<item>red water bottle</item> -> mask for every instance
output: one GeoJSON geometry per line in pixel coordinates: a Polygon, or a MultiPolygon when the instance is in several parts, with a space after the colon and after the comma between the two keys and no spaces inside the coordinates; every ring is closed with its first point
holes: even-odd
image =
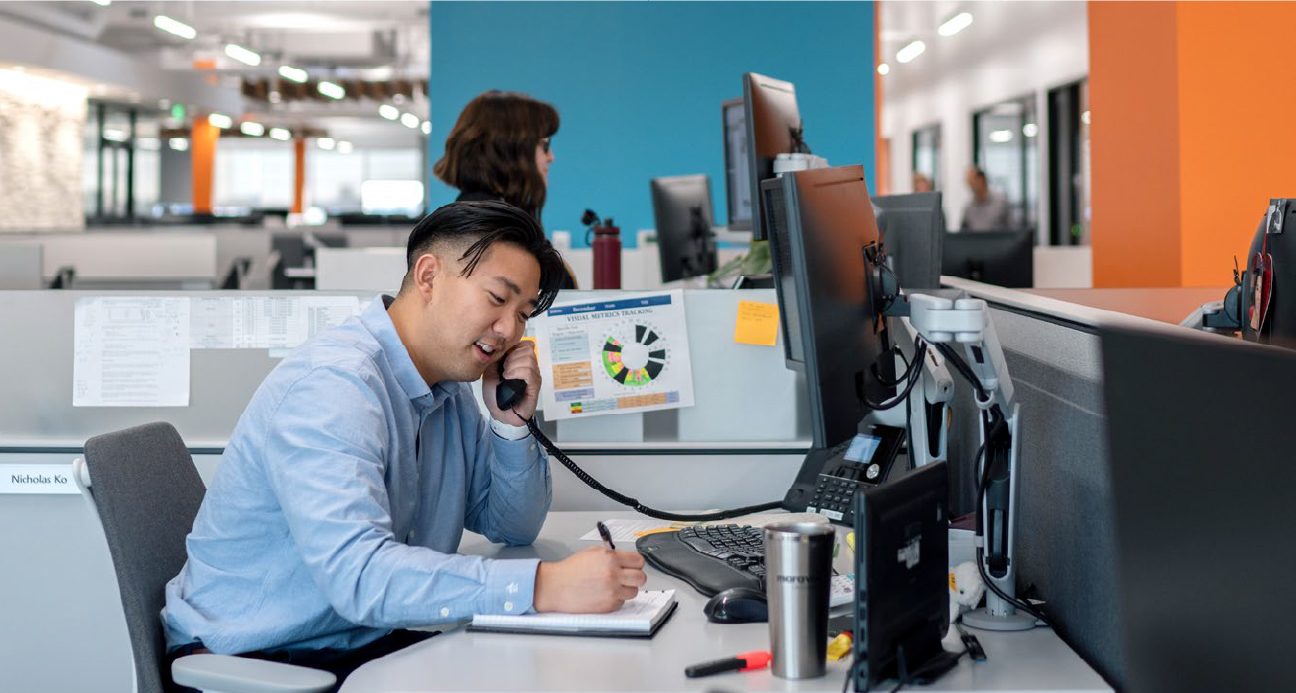
{"type": "Polygon", "coordinates": [[[608,218],[600,222],[596,213],[587,209],[581,221],[589,227],[586,240],[592,246],[594,277],[594,289],[619,289],[621,285],[621,245],[619,228],[613,225],[613,220],[608,218]],[[591,233],[593,237],[592,244],[590,240],[591,233]]]}

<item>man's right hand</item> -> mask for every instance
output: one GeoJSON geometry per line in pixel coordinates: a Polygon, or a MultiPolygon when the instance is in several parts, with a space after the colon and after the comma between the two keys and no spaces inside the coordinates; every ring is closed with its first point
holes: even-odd
{"type": "Polygon", "coordinates": [[[626,601],[635,597],[646,581],[643,557],[636,552],[614,551],[600,546],[580,551],[558,562],[541,562],[537,570],[533,601],[533,607],[537,612],[604,613],[616,610],[626,601]]]}

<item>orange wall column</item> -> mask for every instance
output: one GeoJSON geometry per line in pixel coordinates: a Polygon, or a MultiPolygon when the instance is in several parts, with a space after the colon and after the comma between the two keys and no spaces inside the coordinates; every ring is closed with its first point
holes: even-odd
{"type": "Polygon", "coordinates": [[[215,153],[220,130],[211,124],[204,118],[195,118],[191,133],[190,153],[192,177],[192,198],[194,214],[210,214],[212,210],[215,153]]]}
{"type": "Polygon", "coordinates": [[[298,138],[293,141],[294,153],[294,179],[293,200],[291,212],[297,214],[304,213],[305,160],[306,139],[298,138]]]}
{"type": "Polygon", "coordinates": [[[1235,255],[1243,265],[1250,241],[1270,198],[1296,195],[1296,139],[1288,136],[1296,106],[1296,94],[1286,87],[1292,63],[1287,33],[1296,22],[1296,5],[1283,3],[1180,2],[1089,2],[1093,268],[1095,287],[1228,286],[1235,255]]]}

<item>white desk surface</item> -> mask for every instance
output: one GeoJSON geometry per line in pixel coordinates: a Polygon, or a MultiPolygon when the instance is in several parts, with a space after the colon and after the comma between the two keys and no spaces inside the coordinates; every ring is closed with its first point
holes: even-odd
{"type": "MultiPolygon", "coordinates": [[[[769,647],[767,624],[720,625],[708,623],[701,611],[706,599],[683,582],[649,567],[647,589],[675,589],[679,607],[652,640],[466,632],[461,627],[364,665],[345,680],[342,693],[393,691],[633,691],[650,692],[743,690],[760,691],[841,691],[848,661],[830,662],[826,677],[791,682],[773,677],[768,670],[687,679],[683,672],[685,666],[769,647]]],[[[976,632],[989,658],[979,665],[963,657],[957,667],[923,691],[1112,691],[1111,687],[1051,630],[1042,628],[1022,633],[976,632]]],[[[561,558],[573,550],[595,545],[578,540],[600,519],[640,517],[632,512],[551,512],[537,542],[532,547],[501,547],[468,533],[460,551],[502,558],[536,556],[546,560],[561,558]]],[[[962,649],[956,637],[945,642],[948,650],[962,649]]]]}

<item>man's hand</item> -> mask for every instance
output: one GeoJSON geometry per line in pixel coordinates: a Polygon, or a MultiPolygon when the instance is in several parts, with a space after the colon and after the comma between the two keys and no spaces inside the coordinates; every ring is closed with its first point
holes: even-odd
{"type": "Polygon", "coordinates": [[[490,364],[483,373],[482,393],[485,403],[492,417],[500,422],[515,426],[524,426],[536,411],[541,383],[540,371],[533,343],[524,341],[508,351],[501,359],[504,373],[503,379],[520,379],[526,381],[526,389],[524,394],[514,405],[510,411],[500,410],[496,404],[496,389],[501,379],[497,364],[490,364]]]}
{"type": "Polygon", "coordinates": [[[576,553],[558,562],[542,562],[537,569],[533,605],[537,612],[600,613],[615,611],[626,601],[635,597],[646,581],[643,557],[636,552],[615,551],[599,546],[576,553]]]}

